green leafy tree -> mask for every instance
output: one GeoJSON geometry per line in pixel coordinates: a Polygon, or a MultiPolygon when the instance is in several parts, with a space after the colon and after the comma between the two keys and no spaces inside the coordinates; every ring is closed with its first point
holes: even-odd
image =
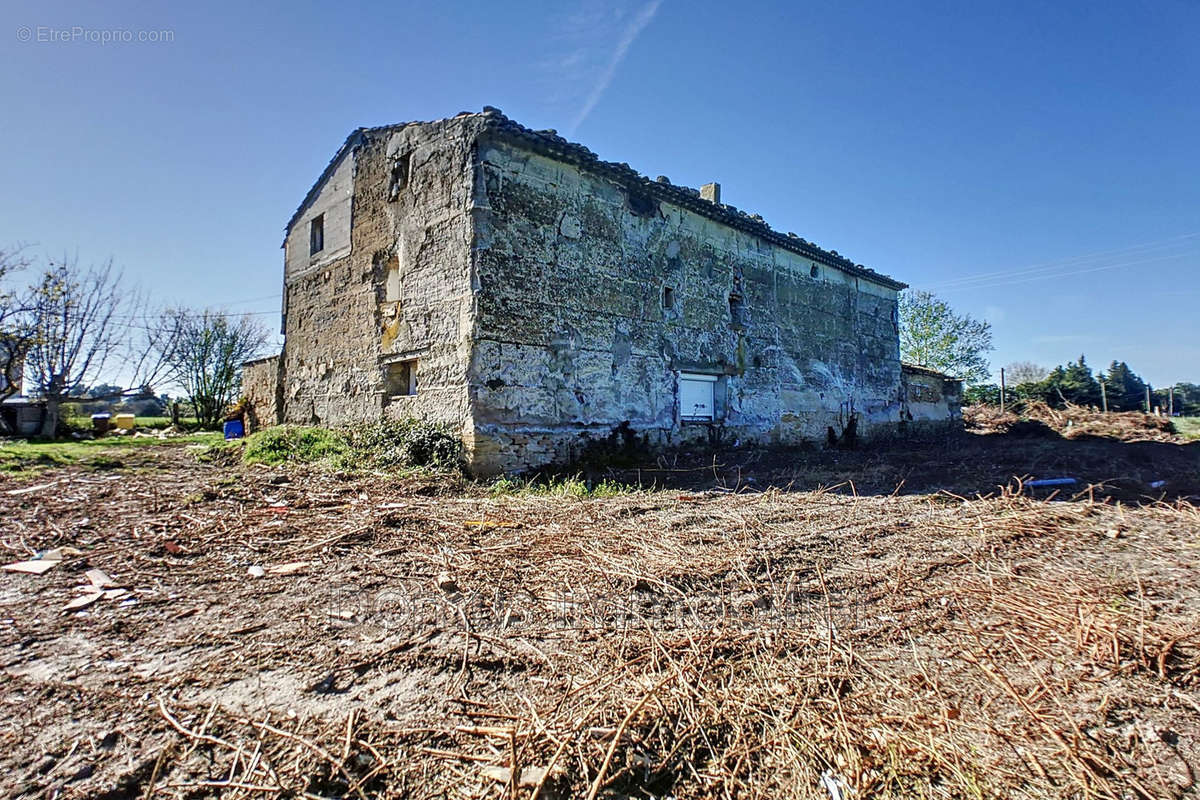
{"type": "Polygon", "coordinates": [[[1109,411],[1132,411],[1145,410],[1147,384],[1129,368],[1125,362],[1119,362],[1114,360],[1107,371],[1099,377],[1104,383],[1109,411]]]}
{"type": "Polygon", "coordinates": [[[1200,385],[1186,382],[1180,382],[1167,389],[1156,390],[1153,394],[1155,404],[1166,412],[1172,405],[1175,413],[1184,416],[1200,416],[1200,385]]]}
{"type": "Polygon", "coordinates": [[[125,393],[125,388],[118,385],[106,383],[100,383],[89,387],[85,393],[87,398],[94,400],[107,400],[119,398],[125,393]]]}
{"type": "Polygon", "coordinates": [[[988,405],[999,405],[1001,396],[1000,387],[996,384],[976,384],[965,389],[963,395],[964,404],[971,405],[985,404],[988,405]]]}
{"type": "Polygon", "coordinates": [[[1099,383],[1086,363],[1085,357],[1081,355],[1078,361],[1056,367],[1044,381],[1036,385],[1035,395],[1030,399],[1041,399],[1053,406],[1061,407],[1068,403],[1078,405],[1099,407],[1101,403],[1101,392],[1099,383]]]}
{"type": "Polygon", "coordinates": [[[1008,388],[1008,392],[1012,398],[1023,400],[1046,400],[1046,395],[1045,376],[1042,380],[1022,382],[1008,388]]]}
{"type": "Polygon", "coordinates": [[[956,314],[946,302],[926,291],[907,291],[901,294],[899,303],[901,360],[905,362],[933,369],[962,380],[968,384],[981,383],[989,378],[990,372],[986,354],[993,349],[990,323],[975,320],[967,315],[956,314]]]}
{"type": "Polygon", "coordinates": [[[1182,404],[1177,407],[1182,413],[1193,416],[1200,416],[1200,385],[1192,383],[1177,383],[1173,388],[1177,403],[1181,402],[1178,398],[1182,398],[1182,404]]]}

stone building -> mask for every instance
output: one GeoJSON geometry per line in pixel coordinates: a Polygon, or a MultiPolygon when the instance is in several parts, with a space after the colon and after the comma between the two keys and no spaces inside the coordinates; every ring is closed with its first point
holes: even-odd
{"type": "Polygon", "coordinates": [[[625,164],[607,162],[550,131],[530,131],[491,107],[445,120],[359,129],[348,136],[286,227],[282,353],[245,365],[245,386],[261,421],[335,425],[388,417],[422,416],[460,428],[472,470],[484,474],[570,460],[588,438],[604,437],[623,423],[658,446],[699,439],[784,444],[823,439],[854,417],[859,435],[869,436],[903,418],[896,295],[905,285],[723,203],[717,183],[697,190],[645,178],[625,164]]]}
{"type": "Polygon", "coordinates": [[[902,364],[901,379],[901,427],[926,429],[959,425],[962,417],[963,381],[931,369],[906,363],[902,364]]]}

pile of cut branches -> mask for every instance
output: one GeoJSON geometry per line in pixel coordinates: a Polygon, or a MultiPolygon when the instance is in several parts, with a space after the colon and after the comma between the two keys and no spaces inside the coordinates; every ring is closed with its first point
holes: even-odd
{"type": "Polygon", "coordinates": [[[1104,413],[1096,409],[1070,404],[1059,410],[1041,401],[1018,401],[1003,413],[996,407],[985,405],[967,406],[963,411],[964,422],[969,431],[980,433],[1010,433],[1020,435],[1033,435],[1041,432],[1047,435],[1059,435],[1065,438],[1097,437],[1126,442],[1147,441],[1182,443],[1184,439],[1178,436],[1169,418],[1140,412],[1114,412],[1104,413]]]}

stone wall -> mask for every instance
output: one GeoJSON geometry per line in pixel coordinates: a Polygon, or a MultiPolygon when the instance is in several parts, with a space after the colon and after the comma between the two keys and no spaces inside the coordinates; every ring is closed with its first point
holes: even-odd
{"type": "Polygon", "coordinates": [[[470,274],[471,118],[359,131],[350,139],[324,181],[297,214],[286,243],[285,342],[281,372],[284,422],[337,425],[395,416],[420,416],[467,426],[465,365],[469,348],[470,274]],[[331,259],[308,256],[309,219],[323,208],[326,215],[326,244],[336,248],[331,259]],[[339,208],[349,180],[349,245],[342,245],[329,228],[330,209],[339,208]],[[402,370],[406,377],[403,387],[397,377],[402,370]]]}
{"type": "Polygon", "coordinates": [[[901,378],[901,395],[902,399],[901,420],[909,427],[924,428],[961,425],[962,381],[922,367],[903,364],[901,378]]]}
{"type": "Polygon", "coordinates": [[[274,355],[247,362],[242,365],[242,394],[249,400],[250,406],[249,426],[252,430],[277,424],[282,421],[279,374],[280,356],[274,355]]]}
{"type": "Polygon", "coordinates": [[[526,149],[503,137],[485,136],[479,144],[480,179],[475,194],[477,303],[469,382],[474,421],[473,464],[484,473],[570,458],[584,434],[603,436],[624,420],[659,444],[676,444],[695,438],[784,443],[824,438],[827,429],[858,413],[860,435],[899,419],[899,364],[895,289],[806,258],[760,237],[576,166],[526,149]],[[714,425],[680,422],[677,380],[681,370],[720,376],[717,394],[724,418],[714,425]]]}
{"type": "MultiPolygon", "coordinates": [[[[626,421],[655,445],[673,445],[695,440],[779,443],[820,440],[855,416],[863,436],[900,418],[896,292],[902,285],[792,235],[779,235],[757,218],[720,204],[715,186],[702,193],[642,178],[625,165],[607,163],[549,131],[528,131],[492,109],[447,120],[354,131],[293,217],[285,243],[284,348],[278,362],[277,419],[288,422],[336,425],[389,417],[421,416],[461,427],[473,470],[484,474],[575,458],[587,437],[601,438],[626,421]],[[680,410],[679,373],[700,373],[710,379],[717,416],[712,422],[684,421],[680,410]],[[324,248],[310,254],[311,222],[319,214],[324,222],[324,248]]],[[[266,368],[251,367],[251,382],[266,381],[266,368]]]]}

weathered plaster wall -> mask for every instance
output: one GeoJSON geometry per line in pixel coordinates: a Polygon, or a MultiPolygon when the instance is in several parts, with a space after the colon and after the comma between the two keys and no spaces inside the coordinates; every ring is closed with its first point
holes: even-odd
{"type": "Polygon", "coordinates": [[[680,370],[722,374],[725,438],[783,443],[820,438],[852,410],[861,414],[859,431],[869,434],[872,425],[899,420],[899,366],[895,290],[811,261],[753,235],[665,202],[640,200],[616,183],[490,136],[479,143],[480,173],[475,195],[477,308],[469,379],[474,418],[473,463],[483,472],[568,458],[581,433],[605,434],[624,419],[662,444],[710,435],[707,427],[680,423],[676,379],[680,370]],[[663,286],[671,287],[675,307],[663,308],[663,286]]]}
{"type": "MultiPolygon", "coordinates": [[[[393,416],[419,416],[466,425],[466,369],[470,323],[469,245],[471,230],[468,206],[472,183],[470,119],[415,124],[364,132],[311,204],[313,210],[335,207],[345,188],[339,177],[348,170],[352,180],[350,246],[337,257],[298,270],[291,263],[294,238],[308,245],[307,211],[288,237],[288,264],[285,286],[285,342],[282,366],[284,421],[336,425],[393,416]],[[399,396],[385,379],[388,361],[416,360],[418,394],[399,396]],[[337,195],[327,204],[326,193],[337,195]]],[[[326,247],[332,245],[326,216],[326,247]]]]}
{"type": "Polygon", "coordinates": [[[961,424],[962,382],[923,368],[903,364],[902,371],[901,395],[902,399],[901,421],[914,427],[952,426],[961,424]]]}
{"type": "Polygon", "coordinates": [[[312,269],[316,269],[348,255],[352,247],[351,233],[355,167],[356,163],[353,152],[345,152],[320,191],[294,221],[285,239],[285,280],[297,277],[312,269]],[[310,253],[310,229],[313,219],[323,215],[324,248],[316,253],[310,253]]]}
{"type": "Polygon", "coordinates": [[[773,233],[754,218],[712,205],[688,190],[646,185],[625,166],[602,164],[580,147],[563,157],[542,155],[543,146],[566,146],[553,132],[531,132],[487,110],[446,120],[355,131],[295,217],[285,243],[285,347],[278,363],[277,415],[283,421],[337,425],[382,417],[420,416],[461,425],[473,467],[480,472],[529,467],[574,456],[585,434],[604,436],[626,419],[660,445],[709,438],[780,443],[819,439],[857,413],[861,434],[900,418],[895,283],[800,240],[773,233]],[[718,425],[681,423],[678,385],[680,371],[714,375],[718,425]],[[325,249],[309,256],[309,222],[325,213],[325,249]],[[415,363],[415,394],[405,377],[415,363]]]}

